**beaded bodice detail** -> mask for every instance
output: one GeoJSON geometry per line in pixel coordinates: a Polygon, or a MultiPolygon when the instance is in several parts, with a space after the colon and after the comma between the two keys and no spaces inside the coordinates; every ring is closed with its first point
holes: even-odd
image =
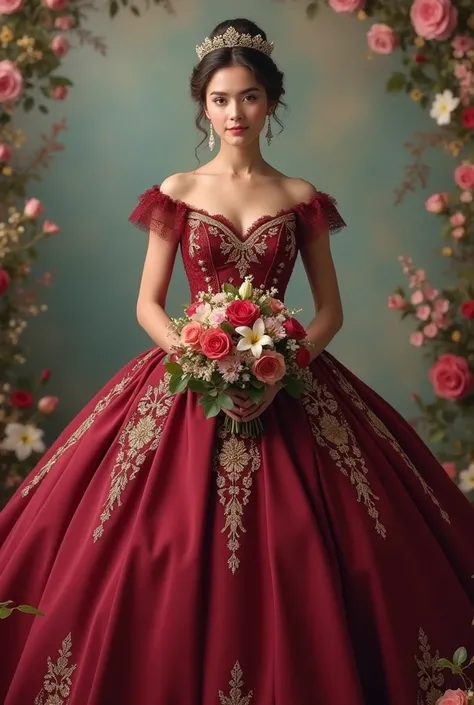
{"type": "Polygon", "coordinates": [[[183,261],[193,299],[199,291],[219,291],[223,283],[231,283],[238,286],[246,276],[252,275],[255,286],[262,285],[266,288],[276,287],[279,297],[283,298],[293,269],[302,239],[326,226],[332,232],[346,225],[337,211],[334,200],[326,194],[319,194],[311,200],[280,211],[274,215],[264,215],[252,224],[244,234],[238,233],[234,226],[226,217],[217,214],[213,215],[182,202],[171,199],[160,191],[157,185],[143,194],[138,205],[130,217],[131,222],[146,230],[153,230],[168,238],[179,238],[183,261]]]}

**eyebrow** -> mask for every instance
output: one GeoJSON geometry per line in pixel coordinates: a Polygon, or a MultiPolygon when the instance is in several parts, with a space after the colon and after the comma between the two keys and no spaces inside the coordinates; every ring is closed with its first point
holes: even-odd
{"type": "MultiPolygon", "coordinates": [[[[259,91],[261,90],[257,87],[251,87],[239,92],[241,93],[238,94],[241,95],[251,92],[255,91],[259,91]]],[[[213,91],[209,94],[212,95],[226,96],[229,94],[228,93],[221,91],[213,91]]]]}

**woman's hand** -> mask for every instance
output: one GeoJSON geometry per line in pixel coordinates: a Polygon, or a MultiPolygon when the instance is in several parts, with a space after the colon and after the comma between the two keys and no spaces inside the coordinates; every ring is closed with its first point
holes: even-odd
{"type": "Polygon", "coordinates": [[[234,402],[234,408],[231,410],[224,410],[230,417],[236,421],[241,423],[251,421],[257,418],[267,409],[283,386],[279,383],[267,387],[261,400],[256,404],[251,400],[247,392],[243,390],[230,390],[227,392],[234,402]]]}

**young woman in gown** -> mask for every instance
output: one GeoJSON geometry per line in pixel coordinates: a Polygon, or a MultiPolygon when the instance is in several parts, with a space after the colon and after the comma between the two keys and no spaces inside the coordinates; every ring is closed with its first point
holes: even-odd
{"type": "Polygon", "coordinates": [[[198,122],[212,125],[221,145],[215,158],[192,173],[176,174],[143,193],[130,220],[150,234],[138,301],[138,320],[156,344],[124,367],[69,424],[0,515],[0,598],[38,606],[46,616],[33,618],[16,612],[1,624],[0,702],[6,705],[310,705],[329,703],[357,705],[433,705],[450,682],[435,664],[436,652],[451,656],[456,646],[474,647],[471,621],[474,615],[474,511],[413,430],[392,407],[324,350],[343,323],[328,234],[345,224],[332,198],[301,179],[286,177],[263,161],[258,140],[283,96],[282,76],[271,58],[264,33],[247,19],[221,23],[200,48],[190,87],[199,109],[198,122]],[[252,419],[263,413],[265,434],[254,440],[226,434],[221,418],[206,420],[195,394],[169,396],[163,358],[174,342],[167,332],[166,294],[179,245],[192,294],[252,275],[256,285],[276,286],[283,297],[298,251],[303,259],[317,312],[306,333],[314,345],[303,398],[296,400],[274,386],[257,408],[236,393],[234,419],[252,419]]]}

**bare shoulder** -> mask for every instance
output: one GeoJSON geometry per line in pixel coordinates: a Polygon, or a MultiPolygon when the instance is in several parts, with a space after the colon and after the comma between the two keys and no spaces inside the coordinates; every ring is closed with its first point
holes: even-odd
{"type": "Polygon", "coordinates": [[[175,200],[185,200],[189,191],[191,184],[191,174],[187,173],[175,173],[165,178],[160,185],[161,192],[175,200]]]}
{"type": "Polygon", "coordinates": [[[307,181],[301,178],[295,178],[287,177],[285,180],[284,185],[290,198],[296,203],[299,203],[311,200],[318,192],[314,185],[307,181]]]}

